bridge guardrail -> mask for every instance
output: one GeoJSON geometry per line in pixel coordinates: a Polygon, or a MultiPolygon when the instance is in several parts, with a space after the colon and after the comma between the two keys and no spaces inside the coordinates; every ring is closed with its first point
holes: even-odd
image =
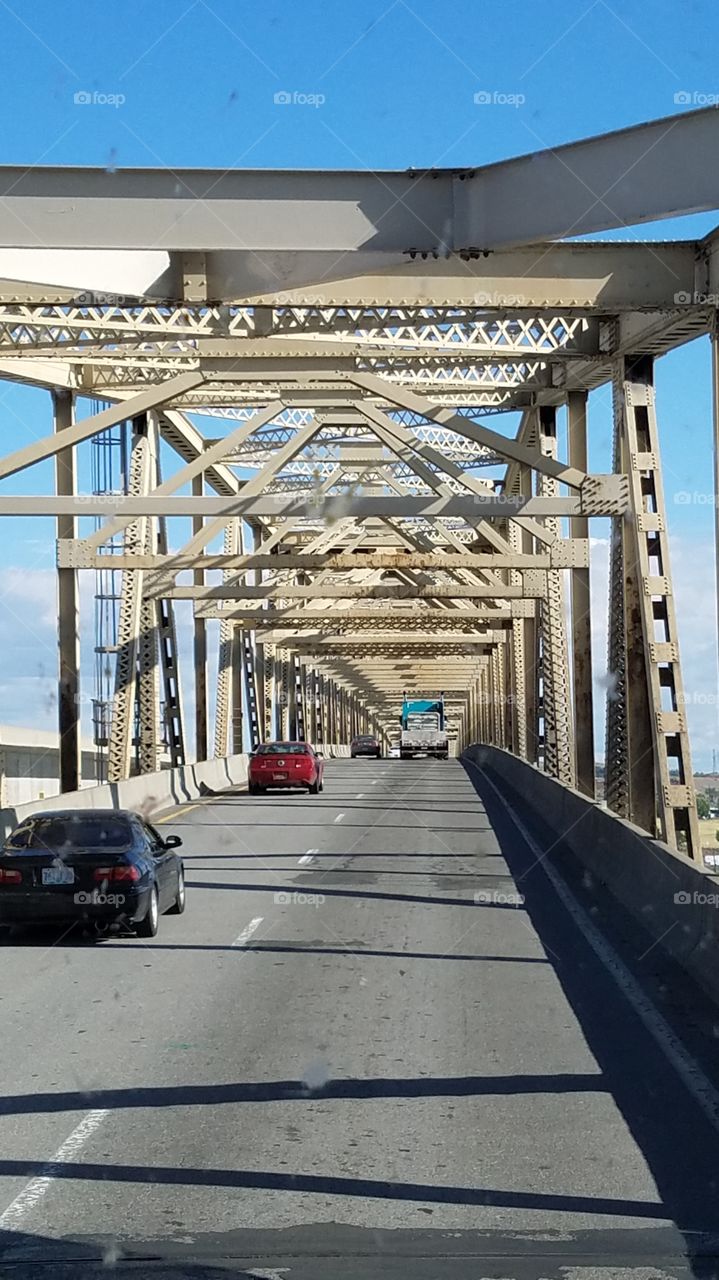
{"type": "Polygon", "coordinates": [[[577,791],[567,787],[505,750],[477,743],[465,749],[462,756],[478,765],[508,798],[520,816],[528,815],[548,852],[566,850],[595,877],[662,947],[715,999],[719,1002],[719,879],[689,859],[577,791]]]}

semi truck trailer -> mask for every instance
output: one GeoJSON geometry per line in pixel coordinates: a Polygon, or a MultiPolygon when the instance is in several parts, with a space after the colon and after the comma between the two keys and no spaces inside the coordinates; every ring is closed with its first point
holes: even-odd
{"type": "Polygon", "coordinates": [[[403,698],[401,720],[400,759],[409,759],[424,756],[447,759],[449,754],[443,693],[431,699],[410,699],[405,691],[403,698]]]}

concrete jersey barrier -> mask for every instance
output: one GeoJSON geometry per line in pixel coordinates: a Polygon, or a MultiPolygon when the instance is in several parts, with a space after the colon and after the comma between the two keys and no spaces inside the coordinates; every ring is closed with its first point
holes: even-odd
{"type": "MultiPolygon", "coordinates": [[[[53,810],[107,808],[136,810],[149,820],[167,809],[196,800],[207,794],[223,792],[246,783],[249,758],[245,753],[138,776],[116,783],[106,783],[0,810],[3,839],[24,818],[33,813],[53,810]]],[[[319,748],[327,758],[349,758],[349,745],[327,744],[319,748]]]]}
{"type": "Polygon", "coordinates": [[[572,789],[547,776],[536,767],[499,748],[478,744],[467,748],[462,757],[478,765],[512,803],[520,817],[526,815],[552,858],[552,847],[570,852],[642,926],[714,999],[719,1001],[719,879],[680,853],[572,789]]]}
{"type": "Polygon", "coordinates": [[[166,809],[201,798],[203,794],[225,791],[245,783],[247,779],[248,756],[244,753],[224,758],[192,764],[135,777],[116,783],[105,783],[0,811],[3,838],[24,818],[33,813],[53,810],[107,808],[136,810],[149,820],[166,809]]]}

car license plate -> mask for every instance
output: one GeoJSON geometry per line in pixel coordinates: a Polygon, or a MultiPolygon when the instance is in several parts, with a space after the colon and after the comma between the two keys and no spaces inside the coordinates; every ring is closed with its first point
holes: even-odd
{"type": "Polygon", "coordinates": [[[286,780],[288,776],[286,772],[275,772],[273,775],[273,780],[277,781],[286,780]]]}
{"type": "Polygon", "coordinates": [[[42,881],[43,885],[54,885],[73,884],[75,878],[74,869],[63,866],[61,867],[51,867],[42,869],[42,881]]]}

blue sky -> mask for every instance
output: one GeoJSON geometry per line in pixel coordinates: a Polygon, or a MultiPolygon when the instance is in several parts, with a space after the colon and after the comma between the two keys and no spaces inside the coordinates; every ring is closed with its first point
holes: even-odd
{"type": "MultiPolygon", "coordinates": [[[[363,4],[161,0],[101,5],[0,0],[0,164],[44,164],[363,168],[482,164],[702,105],[719,92],[716,52],[719,36],[719,6],[706,0],[680,6],[665,0],[622,3],[491,4],[432,0],[368,0],[363,4]],[[302,94],[323,102],[289,107],[275,101],[277,93],[302,94]],[[510,102],[474,103],[480,90],[510,102]],[[119,101],[78,102],[83,93],[119,101]]],[[[690,719],[697,763],[706,766],[719,739],[717,729],[709,343],[701,339],[656,366],[660,423],[690,719]]],[[[3,526],[4,567],[0,568],[0,721],[52,724],[54,716],[53,531],[48,521],[16,521],[3,526]]],[[[0,419],[7,449],[50,429],[48,394],[4,384],[0,387],[0,419]]],[[[591,465],[598,470],[610,469],[611,402],[606,388],[591,399],[591,465]]],[[[621,233],[621,238],[695,236],[710,230],[719,219],[708,214],[621,233]]],[[[598,563],[596,605],[598,678],[604,663],[602,554],[608,528],[596,521],[598,563]]],[[[52,468],[43,465],[7,484],[3,491],[48,491],[52,468]]],[[[91,653],[91,601],[87,592],[82,615],[91,653]]]]}

